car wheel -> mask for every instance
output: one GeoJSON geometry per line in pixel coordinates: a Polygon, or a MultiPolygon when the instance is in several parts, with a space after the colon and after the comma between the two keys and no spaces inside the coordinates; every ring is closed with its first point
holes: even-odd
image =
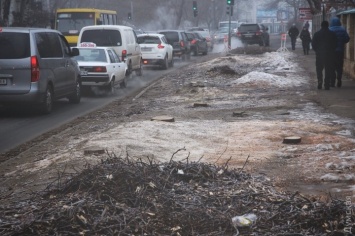
{"type": "Polygon", "coordinates": [[[114,77],[109,84],[105,87],[106,92],[108,93],[106,94],[114,94],[114,89],[115,91],[114,86],[114,82],[115,84],[114,77]]]}
{"type": "Polygon", "coordinates": [[[169,65],[168,58],[166,55],[163,61],[163,67],[162,65],[163,69],[166,69],[164,70],[168,69],[169,65]]]}
{"type": "Polygon", "coordinates": [[[270,46],[270,42],[268,38],[266,41],[266,45],[265,46],[269,47],[270,46]]]}
{"type": "Polygon", "coordinates": [[[127,75],[131,75],[132,73],[132,65],[130,61],[127,69],[127,73],[126,71],[127,75]]]}
{"type": "Polygon", "coordinates": [[[262,39],[259,43],[259,46],[264,46],[264,43],[262,39]]]}
{"type": "Polygon", "coordinates": [[[50,114],[52,112],[53,104],[53,91],[51,86],[49,85],[48,85],[46,90],[44,99],[40,105],[39,108],[41,113],[44,114],[50,114]]]}
{"type": "Polygon", "coordinates": [[[189,51],[187,52],[186,53],[186,58],[188,61],[191,57],[191,52],[189,51]]]}
{"type": "Polygon", "coordinates": [[[196,49],[194,51],[194,56],[197,56],[199,53],[198,47],[196,47],[196,49]]]}
{"type": "Polygon", "coordinates": [[[139,69],[135,71],[137,72],[135,72],[137,76],[142,76],[143,75],[142,60],[140,60],[139,69]]]}
{"type": "Polygon", "coordinates": [[[208,53],[208,46],[206,46],[205,51],[204,50],[203,55],[207,55],[208,53]]]}
{"type": "Polygon", "coordinates": [[[174,65],[174,58],[172,56],[170,63],[170,67],[173,67],[174,65]]]}
{"type": "Polygon", "coordinates": [[[81,97],[81,84],[79,79],[78,81],[77,79],[76,84],[75,92],[68,98],[70,103],[72,103],[76,104],[80,103],[81,97]]]}
{"type": "Polygon", "coordinates": [[[127,82],[126,77],[125,77],[120,84],[120,88],[126,88],[127,86],[127,82]]]}

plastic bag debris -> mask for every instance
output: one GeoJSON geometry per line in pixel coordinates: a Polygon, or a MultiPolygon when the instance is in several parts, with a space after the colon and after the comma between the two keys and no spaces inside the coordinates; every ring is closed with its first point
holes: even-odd
{"type": "Polygon", "coordinates": [[[254,225],[257,219],[257,216],[255,214],[249,213],[251,214],[245,214],[241,216],[236,216],[232,218],[232,222],[234,227],[248,227],[254,225]]]}

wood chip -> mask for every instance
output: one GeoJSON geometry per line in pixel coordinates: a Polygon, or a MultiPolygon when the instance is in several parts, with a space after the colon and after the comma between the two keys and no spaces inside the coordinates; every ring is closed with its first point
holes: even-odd
{"type": "Polygon", "coordinates": [[[285,137],[283,141],[283,143],[288,144],[297,144],[301,142],[301,137],[295,136],[291,136],[289,137],[285,137]]]}
{"type": "Polygon", "coordinates": [[[162,115],[164,116],[158,116],[151,118],[151,121],[160,121],[169,122],[173,122],[175,121],[173,117],[162,115]]]}
{"type": "Polygon", "coordinates": [[[199,102],[195,103],[192,105],[195,107],[206,107],[209,105],[207,103],[199,102]]]}
{"type": "Polygon", "coordinates": [[[91,147],[89,147],[84,149],[84,155],[92,155],[92,154],[96,155],[103,154],[105,153],[105,149],[101,147],[95,146],[91,147]]]}

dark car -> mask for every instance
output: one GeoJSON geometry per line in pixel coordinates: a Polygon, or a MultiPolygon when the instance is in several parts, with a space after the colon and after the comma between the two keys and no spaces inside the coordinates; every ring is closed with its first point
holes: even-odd
{"type": "Polygon", "coordinates": [[[269,37],[268,28],[261,24],[242,24],[238,27],[237,38],[238,36],[241,40],[243,44],[258,44],[261,46],[270,46],[270,42],[269,37]]]}
{"type": "Polygon", "coordinates": [[[188,59],[190,59],[191,50],[190,48],[190,44],[187,37],[186,32],[182,30],[161,30],[157,32],[159,34],[163,34],[167,40],[169,44],[173,46],[173,56],[175,57],[179,57],[183,60],[188,59]]]}
{"type": "Polygon", "coordinates": [[[206,40],[202,35],[197,32],[186,32],[188,39],[190,43],[190,48],[192,52],[193,52],[195,56],[201,53],[204,55],[207,55],[209,47],[208,48],[208,44],[206,40]]]}

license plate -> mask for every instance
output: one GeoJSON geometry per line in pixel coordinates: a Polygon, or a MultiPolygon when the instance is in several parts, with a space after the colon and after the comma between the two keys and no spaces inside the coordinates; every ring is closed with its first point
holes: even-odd
{"type": "Polygon", "coordinates": [[[2,79],[4,78],[0,79],[0,85],[7,85],[7,79],[2,79]]]}
{"type": "Polygon", "coordinates": [[[84,70],[81,70],[80,73],[80,75],[84,75],[84,76],[88,75],[88,72],[84,70]]]}
{"type": "Polygon", "coordinates": [[[141,48],[141,51],[151,51],[153,49],[151,48],[141,48]]]}

